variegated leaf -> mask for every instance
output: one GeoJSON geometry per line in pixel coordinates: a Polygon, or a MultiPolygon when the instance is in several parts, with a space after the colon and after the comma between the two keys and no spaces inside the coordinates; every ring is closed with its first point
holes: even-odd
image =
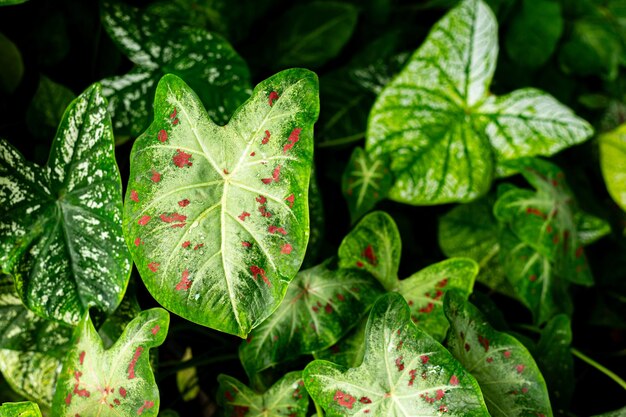
{"type": "Polygon", "coordinates": [[[313,148],[312,128],[319,111],[317,78],[311,71],[296,69],[282,72],[257,85],[251,98],[238,109],[227,126],[219,127],[209,119],[198,98],[182,80],[173,75],[165,75],[156,90],[154,122],[136,141],[131,154],[131,170],[125,207],[125,235],[142,278],[151,294],[165,307],[191,321],[242,337],[268,317],[282,300],[288,284],[298,271],[306,250],[309,231],[308,190],[313,148]]]}
{"type": "Polygon", "coordinates": [[[110,417],[118,417],[122,415],[141,415],[145,417],[157,416],[159,407],[159,393],[149,361],[149,350],[162,344],[168,332],[169,315],[164,309],[156,308],[142,312],[130,322],[120,337],[112,347],[106,350],[87,313],[80,322],[74,335],[72,348],[65,358],[62,372],[57,385],[53,403],[53,415],[63,417],[73,417],[77,415],[110,417]]]}
{"type": "Polygon", "coordinates": [[[39,315],[58,321],[75,324],[89,307],[95,306],[106,313],[112,312],[120,302],[130,274],[130,257],[122,235],[121,214],[122,210],[121,181],[113,150],[113,135],[105,101],[98,85],[93,85],[71,103],[64,115],[55,138],[47,165],[40,167],[27,161],[5,141],[0,141],[0,204],[5,210],[0,216],[0,268],[15,277],[19,294],[26,306],[39,315]]]}
{"type": "Polygon", "coordinates": [[[411,322],[409,307],[400,295],[391,293],[381,297],[374,305],[367,325],[365,355],[360,367],[348,369],[326,361],[315,360],[306,367],[304,373],[305,386],[315,402],[323,407],[327,417],[361,415],[370,415],[379,417],[456,415],[461,416],[489,416],[476,381],[450,354],[446,349],[411,322]]]}
{"type": "Polygon", "coordinates": [[[52,404],[55,388],[61,370],[62,362],[58,357],[52,356],[46,353],[29,351],[18,351],[6,349],[0,349],[0,371],[13,390],[26,398],[39,404],[42,408],[46,410],[50,408],[52,404]]]}
{"type": "Polygon", "coordinates": [[[245,370],[251,377],[257,373],[274,365],[295,357],[327,348],[334,344],[353,327],[359,323],[359,319],[364,316],[368,308],[383,291],[374,279],[366,273],[348,269],[330,269],[327,262],[299,273],[289,286],[285,297],[279,308],[266,320],[251,332],[247,340],[240,345],[239,354],[245,370]]]}
{"type": "Polygon", "coordinates": [[[610,195],[617,204],[626,212],[626,124],[623,124],[614,130],[603,134],[599,137],[600,163],[605,183],[610,195]]]}
{"type": "Polygon", "coordinates": [[[296,417],[305,417],[308,409],[309,399],[302,380],[302,372],[298,371],[286,374],[264,393],[260,394],[254,391],[233,377],[222,374],[218,376],[219,387],[217,395],[218,404],[224,408],[224,415],[254,417],[279,417],[283,416],[296,417]]]}
{"type": "Polygon", "coordinates": [[[5,403],[0,406],[0,417],[41,417],[42,415],[40,410],[36,403],[28,402],[19,402],[17,403],[5,403]]]}
{"type": "Polygon", "coordinates": [[[494,330],[478,310],[457,293],[450,291],[446,296],[444,303],[445,313],[451,326],[447,341],[448,349],[478,381],[490,413],[493,417],[536,416],[552,417],[552,413],[545,381],[532,356],[522,344],[510,335],[494,330]]]}

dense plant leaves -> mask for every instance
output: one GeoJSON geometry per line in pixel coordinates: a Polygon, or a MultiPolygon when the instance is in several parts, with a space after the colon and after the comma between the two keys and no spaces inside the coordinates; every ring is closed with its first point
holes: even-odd
{"type": "Polygon", "coordinates": [[[621,125],[616,129],[601,135],[599,138],[600,158],[600,162],[605,183],[610,195],[617,204],[626,212],[626,125],[621,125]]]}
{"type": "Polygon", "coordinates": [[[358,14],[357,8],[349,4],[329,1],[315,1],[310,3],[295,6],[282,15],[273,25],[281,30],[268,31],[268,36],[261,39],[261,45],[272,45],[263,64],[271,70],[281,69],[296,66],[311,68],[317,68],[338,54],[350,38],[356,26],[358,14]]]}
{"type": "Polygon", "coordinates": [[[450,330],[447,343],[450,351],[478,381],[491,415],[495,417],[502,416],[530,416],[540,415],[551,417],[552,413],[545,381],[532,356],[522,344],[510,335],[494,330],[478,310],[457,293],[449,291],[444,301],[445,313],[450,322],[450,330]]]}
{"type": "Polygon", "coordinates": [[[169,315],[164,309],[156,308],[141,312],[135,319],[130,322],[121,336],[111,348],[106,350],[87,313],[78,325],[72,342],[73,346],[65,358],[62,372],[57,385],[53,405],[54,414],[58,416],[74,416],[87,410],[94,415],[103,416],[135,415],[157,416],[159,407],[159,393],[149,361],[149,350],[162,344],[168,332],[169,315]]]}
{"type": "Polygon", "coordinates": [[[359,366],[362,362],[365,351],[365,333],[367,321],[367,316],[361,320],[358,326],[354,328],[338,342],[329,348],[314,352],[315,359],[320,359],[329,361],[348,368],[353,368],[359,366]]]}
{"type": "Polygon", "coordinates": [[[105,349],[109,349],[122,334],[127,325],[141,312],[141,308],[138,304],[135,293],[135,285],[132,285],[132,281],[128,288],[122,301],[113,314],[107,317],[98,329],[98,333],[102,340],[105,349]]]}
{"type": "MultiPolygon", "coordinates": [[[[11,40],[1,33],[0,34],[0,93],[10,94],[16,90],[22,79],[24,72],[24,66],[21,54],[18,48],[11,40]]],[[[0,6],[16,3],[4,3],[0,0],[0,6]]]]}
{"type": "Polygon", "coordinates": [[[353,223],[374,207],[377,202],[385,198],[393,182],[385,158],[373,158],[369,155],[360,147],[356,147],[353,151],[342,177],[342,192],[347,201],[352,221],[353,223]]]}
{"type": "Polygon", "coordinates": [[[155,102],[155,121],[135,142],[131,156],[131,170],[125,208],[125,234],[142,279],[155,299],[165,307],[191,321],[242,337],[259,324],[280,304],[289,282],[296,274],[304,256],[309,233],[308,190],[313,148],[312,128],[319,111],[317,77],[311,71],[296,69],[281,72],[258,85],[250,99],[239,108],[227,126],[217,126],[208,117],[197,97],[182,80],[173,75],[166,75],[157,86],[155,102]]]}
{"type": "Polygon", "coordinates": [[[302,372],[298,371],[286,374],[263,394],[258,394],[235,378],[222,374],[218,376],[219,387],[217,395],[218,404],[224,408],[224,415],[255,417],[277,417],[282,416],[305,417],[308,407],[309,399],[302,380],[302,372]]]}
{"type": "Polygon", "coordinates": [[[65,108],[77,97],[71,90],[64,86],[56,83],[47,77],[42,75],[40,79],[38,87],[28,108],[26,115],[27,123],[29,131],[35,136],[41,138],[47,138],[53,136],[62,118],[65,108]]]}
{"type": "Polygon", "coordinates": [[[269,367],[300,355],[328,348],[336,342],[353,327],[357,325],[360,319],[378,296],[382,294],[382,290],[375,280],[367,274],[353,269],[332,269],[325,263],[301,272],[289,285],[285,298],[277,310],[266,320],[251,332],[247,340],[240,345],[239,355],[247,375],[251,376],[269,367]]]}
{"type": "Polygon", "coordinates": [[[481,0],[464,0],[433,27],[427,39],[409,60],[405,68],[380,94],[371,112],[367,133],[366,151],[376,154],[388,154],[396,181],[389,194],[391,199],[410,204],[435,204],[456,201],[464,202],[477,198],[489,189],[497,162],[535,154],[550,155],[564,148],[588,139],[592,132],[591,126],[547,94],[533,89],[518,90],[503,97],[492,96],[488,90],[495,67],[497,55],[497,23],[488,6],[481,0]]]}
{"type": "Polygon", "coordinates": [[[318,264],[322,260],[318,258],[324,247],[324,242],[326,222],[324,208],[321,191],[318,184],[317,175],[315,169],[315,165],[313,165],[309,185],[309,216],[310,220],[309,235],[309,240],[304,260],[303,259],[302,268],[308,268],[318,264]]]}
{"type": "Polygon", "coordinates": [[[478,273],[478,265],[473,260],[465,258],[454,258],[428,266],[407,278],[399,282],[399,292],[406,299],[411,310],[411,320],[422,330],[426,332],[436,340],[441,342],[445,338],[448,327],[448,323],[443,313],[443,299],[448,290],[454,289],[466,298],[471,294],[475,278],[478,273]]]}
{"type": "Polygon", "coordinates": [[[342,241],[338,251],[340,268],[356,268],[365,270],[370,273],[389,291],[397,289],[398,285],[398,274],[401,252],[401,238],[397,227],[394,221],[386,212],[376,211],[365,216],[342,241]]]}
{"type": "Polygon", "coordinates": [[[365,415],[386,416],[406,416],[407,414],[425,416],[438,416],[442,414],[470,416],[489,416],[475,379],[451,356],[449,352],[411,322],[409,307],[399,294],[389,294],[380,298],[373,307],[367,325],[365,355],[363,362],[359,367],[350,369],[322,360],[315,360],[306,367],[304,373],[305,386],[315,402],[324,408],[327,416],[365,415]]]}
{"type": "Polygon", "coordinates": [[[117,135],[138,136],[148,125],[152,114],[152,101],[157,82],[166,73],[176,74],[190,85],[203,102],[211,119],[218,124],[225,124],[238,106],[249,96],[250,74],[246,64],[225,39],[202,29],[183,26],[174,28],[155,15],[144,13],[122,3],[106,1],[103,5],[103,25],[113,40],[136,66],[127,74],[102,80],[103,92],[109,101],[109,108],[117,135]]]}
{"type": "Polygon", "coordinates": [[[0,417],[41,417],[42,415],[40,410],[37,404],[30,402],[19,402],[17,403],[5,403],[0,406],[0,417]]]}
{"type": "Polygon", "coordinates": [[[122,236],[121,219],[121,182],[113,150],[113,136],[105,101],[97,84],[90,87],[70,104],[64,115],[55,138],[47,165],[42,168],[27,161],[5,141],[0,141],[0,205],[6,209],[0,216],[0,265],[3,271],[12,274],[16,280],[18,293],[27,307],[43,317],[74,324],[89,307],[94,306],[105,312],[112,312],[121,301],[130,273],[130,256],[122,236]]]}

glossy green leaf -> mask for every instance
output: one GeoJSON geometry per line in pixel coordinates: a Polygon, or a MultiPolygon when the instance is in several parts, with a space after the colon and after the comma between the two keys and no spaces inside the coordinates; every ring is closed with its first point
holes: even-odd
{"type": "Polygon", "coordinates": [[[178,27],[169,26],[166,21],[118,2],[114,3],[108,1],[103,3],[102,21],[105,28],[113,40],[136,66],[127,74],[102,80],[103,92],[109,101],[109,108],[117,135],[123,134],[137,136],[149,125],[153,113],[152,102],[157,83],[164,74],[170,73],[178,75],[193,89],[203,102],[211,119],[218,124],[225,124],[233,113],[249,95],[250,75],[246,64],[225,39],[202,29],[184,26],[178,27]]]}
{"type": "Polygon", "coordinates": [[[490,94],[489,87],[495,68],[498,50],[497,22],[488,6],[481,0],[464,0],[433,27],[426,40],[410,59],[406,67],[380,94],[371,112],[367,133],[366,150],[376,155],[384,154],[389,156],[396,181],[390,193],[390,198],[396,201],[417,205],[436,204],[457,201],[466,202],[485,194],[489,188],[498,162],[535,154],[550,155],[564,148],[588,139],[593,132],[591,126],[549,95],[534,89],[522,89],[498,98],[490,94]]]}
{"type": "Polygon", "coordinates": [[[327,417],[358,415],[368,415],[385,417],[415,415],[424,416],[457,415],[462,416],[489,416],[475,379],[450,354],[446,349],[411,322],[409,307],[400,295],[391,293],[382,297],[374,305],[367,325],[365,355],[363,362],[359,367],[349,369],[323,360],[314,360],[304,370],[304,380],[307,390],[316,403],[324,407],[327,417]]]}
{"type": "Polygon", "coordinates": [[[296,69],[282,72],[264,81],[256,87],[251,98],[238,109],[227,126],[219,127],[209,119],[198,98],[182,80],[173,75],[165,75],[156,90],[154,123],[136,140],[131,154],[130,173],[124,216],[125,234],[142,279],[155,299],[165,307],[191,321],[242,337],[268,317],[281,302],[289,282],[296,274],[304,257],[309,233],[308,191],[313,149],[313,126],[319,111],[316,76],[311,71],[296,69]]]}
{"type": "Polygon", "coordinates": [[[0,417],[41,417],[42,415],[40,410],[36,403],[28,402],[19,402],[17,403],[5,403],[0,406],[0,417]]]}
{"type": "Polygon", "coordinates": [[[131,266],[130,257],[122,235],[121,181],[113,150],[113,135],[105,101],[97,84],[90,87],[70,104],[64,115],[53,143],[48,163],[43,168],[27,161],[5,141],[0,141],[0,204],[5,210],[0,216],[0,265],[3,271],[14,276],[19,294],[26,306],[41,316],[75,325],[91,305],[110,314],[121,301],[128,280],[131,266]]]}
{"type": "Polygon", "coordinates": [[[362,269],[370,273],[389,291],[397,289],[398,283],[398,274],[401,252],[401,238],[397,227],[394,221],[386,212],[376,211],[365,216],[342,241],[338,251],[340,267],[348,269],[353,268],[362,269]]]}
{"type": "Polygon", "coordinates": [[[327,348],[334,344],[353,327],[357,325],[375,299],[382,294],[382,290],[375,280],[367,274],[353,269],[332,269],[325,263],[299,273],[289,286],[283,302],[271,316],[251,332],[247,340],[240,345],[239,355],[247,374],[251,376],[274,365],[295,357],[327,348]]]}
{"type": "Polygon", "coordinates": [[[56,83],[45,76],[40,77],[39,85],[27,110],[26,117],[29,131],[36,137],[47,138],[54,135],[63,115],[65,108],[77,97],[71,90],[64,86],[56,83]]]}
{"type": "Polygon", "coordinates": [[[411,310],[411,320],[422,330],[426,332],[436,340],[440,342],[445,338],[448,327],[448,323],[443,313],[443,299],[448,290],[455,289],[466,298],[471,294],[475,278],[478,273],[478,265],[473,260],[465,258],[453,258],[429,266],[404,279],[399,282],[399,293],[404,296],[411,310]]]}
{"type": "Polygon", "coordinates": [[[343,174],[342,181],[342,192],[347,201],[352,221],[353,223],[374,207],[377,202],[385,198],[393,183],[392,177],[387,167],[387,161],[383,158],[373,158],[369,155],[360,147],[356,147],[353,152],[343,174]]]}
{"type": "Polygon", "coordinates": [[[224,408],[224,415],[254,417],[278,417],[282,416],[299,417],[305,417],[308,409],[309,399],[302,380],[302,372],[298,371],[286,374],[264,393],[260,394],[254,391],[236,379],[227,375],[222,374],[218,376],[219,387],[217,395],[218,404],[224,408]]]}
{"type": "Polygon", "coordinates": [[[162,344],[168,332],[169,315],[164,309],[156,308],[141,312],[135,319],[130,322],[121,336],[111,348],[106,350],[87,313],[80,322],[74,335],[73,346],[65,358],[62,372],[57,385],[53,405],[53,415],[72,417],[88,410],[90,415],[107,416],[134,415],[157,416],[159,407],[159,393],[149,361],[149,350],[162,344]]]}
{"type": "Polygon", "coordinates": [[[545,381],[532,356],[524,346],[512,336],[493,329],[479,311],[459,294],[450,291],[444,301],[444,309],[451,326],[447,343],[450,351],[478,381],[492,417],[507,416],[541,416],[551,417],[552,413],[545,381]]]}
{"type": "Polygon", "coordinates": [[[612,131],[601,135],[599,138],[600,162],[605,183],[610,195],[617,204],[626,212],[626,124],[625,124],[612,131]]]}
{"type": "Polygon", "coordinates": [[[0,349],[0,370],[10,387],[24,398],[38,403],[43,409],[47,409],[51,407],[55,388],[61,369],[61,360],[45,353],[25,351],[26,352],[4,349],[0,349]]]}
{"type": "MultiPolygon", "coordinates": [[[[11,94],[17,89],[22,79],[24,72],[24,66],[21,54],[18,48],[11,40],[1,33],[0,34],[0,93],[11,94]]],[[[6,0],[2,3],[3,0],[0,0],[0,6],[18,3],[6,3],[6,0]]]]}

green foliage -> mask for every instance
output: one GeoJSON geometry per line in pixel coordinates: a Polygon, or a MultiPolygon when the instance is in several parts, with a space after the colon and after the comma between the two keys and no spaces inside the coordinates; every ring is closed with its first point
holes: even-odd
{"type": "MultiPolygon", "coordinates": [[[[0,34],[0,93],[13,93],[19,85],[22,79],[24,71],[24,66],[21,54],[17,47],[11,40],[1,33],[0,34]]],[[[7,5],[7,0],[0,0],[0,6],[7,5]]],[[[8,2],[9,5],[14,3],[8,2]]]]}
{"type": "Polygon", "coordinates": [[[606,186],[613,200],[626,212],[626,125],[623,125],[612,131],[602,134],[599,138],[600,162],[606,186]]]}
{"type": "Polygon", "coordinates": [[[42,415],[37,404],[30,402],[21,402],[17,403],[5,403],[0,406],[0,417],[41,417],[42,415]]]}

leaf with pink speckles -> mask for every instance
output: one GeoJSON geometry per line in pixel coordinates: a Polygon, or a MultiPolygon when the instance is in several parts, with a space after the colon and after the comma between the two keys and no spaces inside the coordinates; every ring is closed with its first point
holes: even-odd
{"type": "Polygon", "coordinates": [[[87,312],[75,330],[72,348],[66,356],[57,386],[53,403],[52,414],[58,417],[74,417],[88,410],[90,415],[97,415],[103,417],[113,417],[137,415],[144,417],[157,417],[159,406],[159,392],[149,360],[150,349],[162,344],[168,332],[169,314],[163,309],[155,308],[141,312],[127,325],[119,339],[109,348],[105,349],[103,342],[94,327],[87,312]]]}
{"type": "Polygon", "coordinates": [[[40,410],[37,404],[32,402],[16,402],[14,403],[3,403],[0,407],[0,417],[41,417],[42,415],[40,410]]]}
{"type": "Polygon", "coordinates": [[[290,282],[299,270],[306,250],[309,232],[308,192],[313,150],[313,126],[319,111],[317,76],[308,70],[294,69],[278,73],[259,84],[250,98],[234,114],[228,125],[219,127],[208,116],[197,96],[179,77],[170,74],[163,77],[157,88],[154,106],[155,118],[150,127],[136,140],[130,158],[130,174],[124,219],[125,235],[140,274],[149,291],[164,307],[193,322],[242,337],[268,317],[280,303],[290,282]],[[158,183],[151,179],[153,170],[161,174],[158,183]],[[159,140],[161,130],[167,131],[167,142],[159,140]]]}
{"type": "Polygon", "coordinates": [[[446,349],[411,322],[409,306],[399,294],[390,293],[379,298],[371,311],[365,334],[365,354],[362,364],[355,368],[347,368],[322,360],[314,360],[304,370],[305,387],[315,402],[325,409],[325,415],[329,417],[350,416],[404,417],[408,415],[437,416],[445,415],[475,417],[489,417],[487,409],[476,381],[446,349]]]}
{"type": "Polygon", "coordinates": [[[450,329],[447,341],[448,349],[478,381],[492,417],[540,416],[551,417],[552,413],[548,393],[544,379],[532,356],[521,342],[510,335],[494,330],[478,309],[465,300],[463,296],[455,291],[449,291],[444,300],[445,313],[450,323],[450,329]]]}
{"type": "Polygon", "coordinates": [[[268,417],[288,416],[293,417],[305,417],[308,409],[309,397],[304,387],[301,370],[286,374],[264,393],[257,393],[236,379],[227,375],[222,374],[218,376],[219,388],[217,394],[217,402],[223,408],[225,416],[268,417]]]}

